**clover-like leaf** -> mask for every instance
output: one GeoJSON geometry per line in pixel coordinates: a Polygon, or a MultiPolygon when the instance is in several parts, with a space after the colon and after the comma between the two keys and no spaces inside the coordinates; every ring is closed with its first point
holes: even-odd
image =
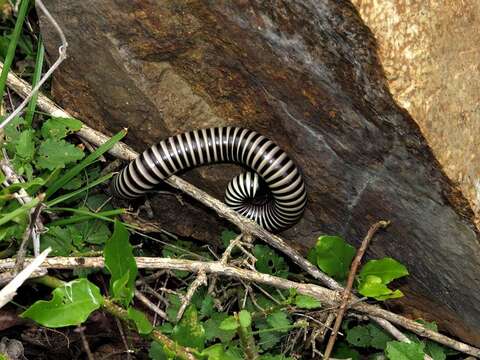
{"type": "Polygon", "coordinates": [[[15,143],[15,151],[18,156],[24,161],[32,161],[35,152],[34,135],[34,131],[30,129],[29,130],[25,130],[20,133],[18,139],[15,143]]]}
{"type": "Polygon", "coordinates": [[[76,119],[72,118],[52,118],[43,123],[41,130],[42,136],[46,139],[48,138],[61,139],[74,132],[80,130],[82,126],[82,122],[76,119]]]}
{"type": "Polygon", "coordinates": [[[411,342],[409,343],[397,341],[392,341],[387,344],[385,352],[388,359],[393,360],[424,360],[424,344],[419,342],[411,342]]]}
{"type": "Polygon", "coordinates": [[[192,347],[201,350],[204,348],[205,340],[205,330],[201,323],[199,322],[197,310],[194,306],[190,305],[186,310],[182,318],[178,324],[174,327],[172,335],[174,340],[183,346],[192,347]]]}
{"type": "Polygon", "coordinates": [[[50,227],[46,233],[42,235],[41,248],[42,251],[50,246],[52,249],[52,255],[61,256],[67,256],[71,254],[75,249],[73,243],[77,242],[81,239],[81,235],[75,226],[72,225],[68,226],[54,226],[50,227]]]}
{"type": "Polygon", "coordinates": [[[210,318],[206,321],[203,324],[205,331],[205,339],[208,341],[218,338],[222,343],[227,343],[235,336],[237,327],[231,330],[222,330],[219,325],[229,316],[225,313],[213,312],[210,318]]]}
{"type": "Polygon", "coordinates": [[[232,330],[236,330],[239,326],[240,325],[238,320],[233,316],[230,316],[226,318],[220,323],[219,329],[227,331],[232,330]]]}
{"type": "Polygon", "coordinates": [[[41,169],[53,170],[57,168],[64,168],[68,164],[84,158],[84,152],[79,148],[63,140],[51,139],[47,139],[41,143],[38,150],[36,164],[41,169]]]}
{"type": "Polygon", "coordinates": [[[255,264],[256,269],[260,272],[280,277],[286,278],[289,273],[289,269],[288,265],[283,257],[278,255],[274,250],[267,246],[263,245],[255,245],[253,253],[257,260],[255,264]]]}
{"type": "Polygon", "coordinates": [[[313,309],[321,307],[321,305],[320,301],[310,296],[306,295],[298,294],[295,298],[294,302],[297,307],[303,309],[313,309]]]}

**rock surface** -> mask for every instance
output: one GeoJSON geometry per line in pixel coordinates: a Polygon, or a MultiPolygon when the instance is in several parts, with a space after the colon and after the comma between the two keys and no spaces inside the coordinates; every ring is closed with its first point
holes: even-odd
{"type": "Polygon", "coordinates": [[[379,43],[379,53],[393,97],[402,106],[407,109],[417,123],[447,175],[461,188],[475,212],[477,224],[480,224],[480,55],[479,39],[480,35],[480,2],[476,0],[467,0],[448,2],[441,2],[433,0],[396,0],[388,1],[366,0],[352,0],[366,23],[372,30],[379,43]]]}
{"type": "MultiPolygon", "coordinates": [[[[388,91],[384,74],[377,57],[373,36],[362,22],[355,8],[349,2],[331,0],[239,1],[95,1],[51,0],[47,4],[70,40],[69,58],[55,75],[53,90],[56,100],[69,111],[99,130],[111,133],[125,127],[131,128],[127,141],[139,150],[164,137],[195,128],[231,124],[252,128],[272,138],[290,154],[304,171],[309,195],[308,207],[302,222],[282,235],[303,251],[312,246],[320,234],[341,234],[357,246],[370,225],[379,219],[389,219],[393,224],[373,242],[368,252],[370,257],[392,256],[406,264],[411,274],[402,287],[407,296],[399,302],[404,313],[437,320],[443,328],[472,343],[480,344],[480,307],[480,243],[467,202],[451,185],[433,156],[417,126],[407,113],[396,105],[388,91]]],[[[161,195],[154,203],[159,224],[172,231],[206,240],[217,238],[222,225],[214,215],[192,202],[179,203],[173,196],[161,195]]],[[[186,174],[190,181],[221,199],[227,181],[240,170],[229,165],[206,167],[186,174]]],[[[42,30],[49,54],[55,57],[58,40],[51,27],[42,20],[42,30]]]]}

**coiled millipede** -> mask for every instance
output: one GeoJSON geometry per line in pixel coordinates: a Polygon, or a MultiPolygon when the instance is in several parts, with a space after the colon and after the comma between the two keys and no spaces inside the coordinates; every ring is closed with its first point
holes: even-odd
{"type": "Polygon", "coordinates": [[[283,230],[295,224],[302,216],[306,203],[306,190],[301,172],[285,152],[270,140],[254,131],[237,127],[215,127],[188,132],[170,137],[149,148],[122,170],[113,181],[113,192],[116,196],[130,199],[138,197],[152,189],[163,180],[176,173],[186,169],[207,164],[223,162],[237,163],[246,166],[251,170],[234,177],[226,188],[225,203],[242,215],[255,221],[260,225],[270,231],[283,230]]]}

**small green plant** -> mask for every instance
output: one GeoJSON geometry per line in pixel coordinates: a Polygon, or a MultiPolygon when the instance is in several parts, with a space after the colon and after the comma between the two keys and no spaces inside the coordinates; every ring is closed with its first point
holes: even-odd
{"type": "MultiPolygon", "coordinates": [[[[400,290],[392,290],[387,287],[388,284],[397,279],[409,275],[408,271],[405,266],[390,257],[378,260],[370,260],[362,267],[357,277],[357,290],[361,295],[379,300],[384,300],[396,298],[403,296],[400,290]]],[[[355,255],[355,249],[342,238],[337,236],[320,236],[314,248],[311,249],[308,255],[309,261],[316,265],[323,271],[337,280],[341,281],[345,280],[348,274],[351,263],[355,255]]]]}

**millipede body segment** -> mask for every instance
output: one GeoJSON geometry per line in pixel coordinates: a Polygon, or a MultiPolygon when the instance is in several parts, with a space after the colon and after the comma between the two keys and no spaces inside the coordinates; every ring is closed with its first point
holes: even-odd
{"type": "Polygon", "coordinates": [[[208,164],[224,162],[242,164],[250,170],[234,177],[227,186],[225,198],[226,204],[241,214],[253,220],[270,231],[279,231],[292,226],[301,218],[306,204],[306,191],[304,181],[300,171],[287,154],[268,138],[252,130],[236,127],[218,127],[191,131],[170,137],[149,148],[127,166],[113,179],[113,195],[129,199],[138,197],[153,189],[163,180],[174,174],[186,169],[208,164]]]}

